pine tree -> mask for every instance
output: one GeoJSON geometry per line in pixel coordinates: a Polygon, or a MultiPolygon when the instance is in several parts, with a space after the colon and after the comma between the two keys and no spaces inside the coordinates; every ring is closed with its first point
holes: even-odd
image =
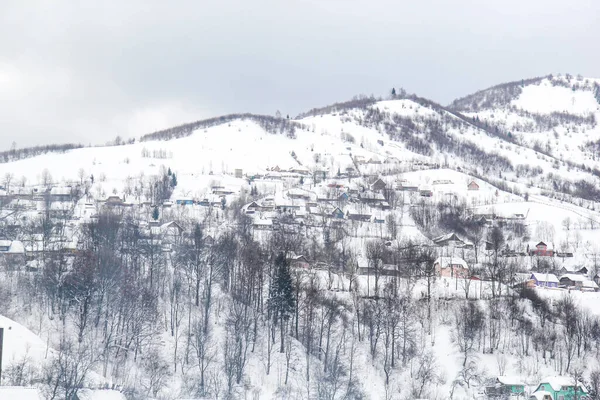
{"type": "Polygon", "coordinates": [[[152,218],[156,221],[158,220],[159,216],[159,211],[158,207],[155,206],[152,213],[152,218]]]}
{"type": "Polygon", "coordinates": [[[295,301],[293,284],[288,263],[283,253],[279,253],[274,262],[274,270],[269,292],[268,306],[269,312],[275,324],[280,323],[281,339],[280,352],[284,353],[284,342],[285,324],[293,313],[295,308],[295,301]]]}
{"type": "Polygon", "coordinates": [[[172,174],[172,172],[169,166],[167,174],[169,176],[173,175],[172,174]]]}
{"type": "Polygon", "coordinates": [[[396,98],[396,92],[395,88],[392,88],[391,94],[392,98],[396,98]]]}
{"type": "Polygon", "coordinates": [[[171,185],[172,187],[176,187],[178,182],[177,183],[177,178],[175,173],[172,173],[171,176],[171,185]]]}

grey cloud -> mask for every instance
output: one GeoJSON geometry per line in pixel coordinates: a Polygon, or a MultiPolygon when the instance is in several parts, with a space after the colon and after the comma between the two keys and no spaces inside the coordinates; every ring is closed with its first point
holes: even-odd
{"type": "Polygon", "coordinates": [[[73,141],[99,144],[118,135],[129,137],[192,120],[233,112],[273,113],[278,109],[291,114],[360,94],[383,95],[394,85],[442,103],[497,83],[555,72],[571,72],[596,77],[599,57],[594,42],[600,35],[596,20],[600,6],[592,0],[560,1],[401,1],[366,0],[214,1],[125,1],[80,2],[38,0],[1,2],[0,14],[0,148],[7,148],[15,140],[20,147],[41,143],[73,141]]]}

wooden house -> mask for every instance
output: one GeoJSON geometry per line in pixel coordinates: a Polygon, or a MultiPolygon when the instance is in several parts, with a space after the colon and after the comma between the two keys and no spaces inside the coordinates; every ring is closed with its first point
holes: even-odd
{"type": "Polygon", "coordinates": [[[370,190],[375,191],[382,191],[386,189],[386,184],[382,179],[378,178],[370,185],[370,190]]]}
{"type": "Polygon", "coordinates": [[[459,247],[464,245],[465,241],[461,240],[455,233],[447,233],[449,234],[442,235],[432,239],[435,245],[442,246],[442,247],[449,246],[459,247]]]}
{"type": "Polygon", "coordinates": [[[345,213],[348,220],[355,221],[370,222],[371,218],[371,214],[365,212],[361,212],[353,210],[349,210],[345,213]]]}
{"type": "Polygon", "coordinates": [[[573,267],[563,266],[559,271],[560,276],[561,275],[568,274],[576,274],[583,275],[587,276],[588,272],[588,271],[587,267],[583,266],[577,266],[573,267]]]}
{"type": "Polygon", "coordinates": [[[540,383],[529,399],[540,400],[571,400],[577,398],[581,400],[585,399],[589,399],[588,390],[581,382],[577,382],[574,378],[565,376],[553,376],[542,379],[540,383]]]}
{"type": "Polygon", "coordinates": [[[469,275],[469,269],[467,264],[462,258],[456,257],[440,257],[434,261],[434,268],[438,276],[445,277],[467,278],[469,275]]]}
{"type": "Polygon", "coordinates": [[[471,181],[467,186],[467,189],[471,191],[478,191],[480,187],[475,181],[471,181]]]}
{"type": "Polygon", "coordinates": [[[577,274],[565,274],[560,277],[559,282],[560,287],[563,287],[568,289],[572,289],[584,291],[598,291],[598,285],[594,281],[587,278],[586,276],[577,274]]]}
{"type": "Polygon", "coordinates": [[[289,263],[290,267],[295,268],[309,269],[310,268],[310,264],[308,260],[305,256],[301,255],[297,255],[292,252],[291,252],[286,255],[286,258],[289,263]]]}

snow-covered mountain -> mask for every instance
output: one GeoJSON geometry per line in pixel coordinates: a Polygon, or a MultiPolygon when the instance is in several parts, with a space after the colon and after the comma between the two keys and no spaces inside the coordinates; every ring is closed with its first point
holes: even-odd
{"type": "Polygon", "coordinates": [[[519,145],[533,149],[565,164],[588,170],[596,170],[593,175],[598,175],[598,143],[600,139],[600,128],[598,124],[600,116],[600,80],[573,76],[567,74],[537,78],[499,85],[456,100],[450,104],[449,108],[475,120],[479,123],[508,135],[519,145]]]}
{"type": "Polygon", "coordinates": [[[531,392],[545,375],[570,374],[591,383],[593,360],[597,355],[598,293],[558,289],[521,290],[520,282],[536,285],[558,270],[571,282],[589,283],[598,271],[600,152],[600,80],[565,75],[536,78],[492,87],[445,105],[402,92],[387,99],[361,98],[312,110],[292,118],[237,114],[187,124],[109,146],[16,150],[0,154],[0,254],[4,261],[0,286],[6,298],[3,323],[19,328],[6,338],[19,345],[2,357],[12,383],[47,387],[47,381],[67,390],[60,374],[41,380],[31,368],[25,376],[17,374],[29,355],[47,370],[46,357],[71,369],[73,359],[89,367],[85,390],[114,386],[133,399],[232,398],[456,398],[484,398],[496,376],[519,375],[531,392]],[[280,252],[292,266],[297,308],[287,327],[271,314],[274,288],[276,256],[280,252]],[[570,311],[578,316],[579,332],[570,331],[570,311]],[[532,272],[544,272],[533,283],[532,272]],[[455,272],[465,264],[470,272],[455,272]]]}

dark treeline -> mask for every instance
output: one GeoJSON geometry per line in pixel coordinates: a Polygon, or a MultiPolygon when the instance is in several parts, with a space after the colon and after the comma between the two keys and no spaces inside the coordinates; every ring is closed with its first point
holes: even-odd
{"type": "Polygon", "coordinates": [[[3,163],[29,158],[48,153],[63,153],[67,151],[85,147],[80,144],[65,144],[57,145],[53,144],[51,145],[37,146],[19,149],[15,148],[5,151],[0,152],[0,162],[3,163]]]}
{"type": "Polygon", "coordinates": [[[307,129],[303,124],[284,118],[280,118],[264,115],[256,115],[247,113],[245,114],[232,114],[194,122],[144,135],[140,139],[140,141],[167,140],[189,136],[195,131],[199,129],[204,129],[232,122],[236,120],[250,120],[256,123],[269,133],[274,134],[285,134],[290,137],[295,137],[295,133],[297,129],[307,129]]]}

